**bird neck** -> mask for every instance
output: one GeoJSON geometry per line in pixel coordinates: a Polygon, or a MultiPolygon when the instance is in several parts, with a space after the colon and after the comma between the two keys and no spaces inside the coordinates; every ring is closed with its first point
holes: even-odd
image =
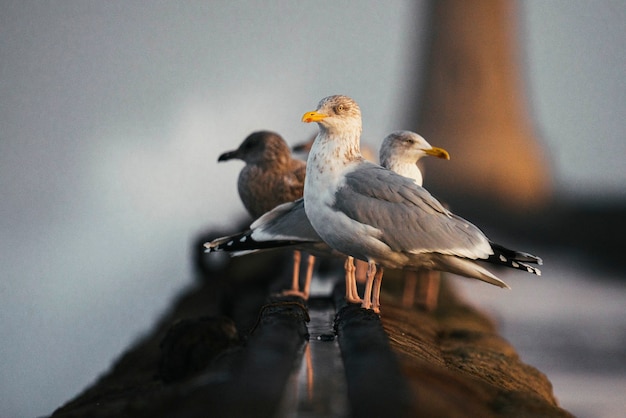
{"type": "Polygon", "coordinates": [[[360,131],[352,130],[341,130],[337,132],[322,126],[319,133],[312,146],[309,156],[321,155],[327,161],[333,161],[333,165],[347,165],[356,160],[361,159],[360,142],[360,131]]]}
{"type": "Polygon", "coordinates": [[[404,162],[392,160],[387,161],[383,161],[381,162],[383,166],[393,171],[402,176],[412,179],[417,185],[422,186],[423,182],[423,177],[421,171],[415,162],[404,162]]]}
{"type": "Polygon", "coordinates": [[[308,157],[307,164],[304,190],[305,204],[312,199],[318,200],[319,199],[330,202],[335,198],[331,195],[327,195],[324,191],[333,190],[341,183],[343,174],[349,167],[358,161],[362,161],[359,144],[359,135],[347,135],[344,133],[336,135],[329,135],[327,131],[321,130],[313,144],[308,157]]]}

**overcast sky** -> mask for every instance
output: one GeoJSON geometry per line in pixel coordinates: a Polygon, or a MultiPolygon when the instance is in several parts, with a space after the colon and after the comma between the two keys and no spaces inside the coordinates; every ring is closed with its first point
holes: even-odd
{"type": "MultiPolygon", "coordinates": [[[[201,2],[75,1],[3,1],[0,6],[0,246],[0,417],[47,415],[94,380],[126,346],[149,327],[175,294],[191,282],[189,244],[200,228],[230,224],[245,215],[234,186],[242,163],[216,164],[219,153],[234,148],[253,130],[270,129],[281,133],[291,145],[308,138],[317,127],[299,123],[300,116],[327,95],[341,93],[357,98],[363,110],[365,138],[383,138],[406,115],[399,107],[421,69],[411,67],[422,53],[423,4],[406,1],[364,2],[319,1],[305,6],[288,1],[275,1],[253,8],[248,1],[201,2]]],[[[622,159],[626,152],[626,48],[626,2],[525,1],[519,10],[526,76],[534,116],[554,163],[558,192],[581,199],[625,198],[626,171],[622,159]]]]}

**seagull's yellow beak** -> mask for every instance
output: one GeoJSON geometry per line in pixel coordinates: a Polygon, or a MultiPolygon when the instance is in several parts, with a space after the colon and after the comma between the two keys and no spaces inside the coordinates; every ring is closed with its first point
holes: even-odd
{"type": "Polygon", "coordinates": [[[312,112],[308,112],[303,115],[301,121],[306,123],[317,122],[318,122],[328,117],[328,115],[314,111],[310,111],[312,112]]]}
{"type": "Polygon", "coordinates": [[[436,147],[432,147],[432,148],[424,150],[424,152],[428,155],[448,160],[450,159],[450,155],[449,154],[445,149],[436,147]]]}

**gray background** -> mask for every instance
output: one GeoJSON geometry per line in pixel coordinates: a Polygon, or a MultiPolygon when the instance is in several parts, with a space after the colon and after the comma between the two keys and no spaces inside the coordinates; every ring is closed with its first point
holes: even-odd
{"type": "MultiPolygon", "coordinates": [[[[423,52],[425,4],[405,1],[323,1],[304,3],[277,1],[260,4],[230,1],[197,2],[3,1],[0,5],[0,406],[0,417],[47,415],[103,372],[126,346],[144,333],[177,293],[192,282],[189,255],[190,242],[198,231],[209,226],[228,226],[245,216],[234,187],[241,163],[216,164],[219,153],[236,147],[253,130],[270,129],[281,133],[291,145],[308,138],[317,128],[298,122],[324,96],[341,93],[357,99],[364,113],[364,141],[379,146],[374,140],[397,128],[408,112],[402,107],[423,70],[412,66],[423,52]]],[[[626,3],[621,1],[531,1],[518,5],[523,68],[531,109],[546,149],[552,158],[558,194],[576,202],[623,202],[625,196],[626,112],[626,3]]]]}

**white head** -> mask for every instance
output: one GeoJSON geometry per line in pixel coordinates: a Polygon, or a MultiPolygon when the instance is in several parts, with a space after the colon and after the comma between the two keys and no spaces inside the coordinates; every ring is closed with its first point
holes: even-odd
{"type": "Polygon", "coordinates": [[[417,184],[422,185],[422,176],[417,163],[422,157],[429,155],[444,159],[450,159],[448,152],[441,148],[433,147],[421,136],[411,131],[395,131],[385,137],[381,146],[379,156],[381,165],[402,175],[414,179],[417,184]]]}
{"type": "Polygon", "coordinates": [[[357,103],[352,99],[346,96],[340,95],[335,95],[324,98],[320,101],[315,111],[308,112],[303,115],[302,121],[307,123],[316,122],[320,126],[320,131],[331,135],[338,134],[354,134],[360,138],[361,131],[362,127],[361,122],[361,112],[357,103]]]}

